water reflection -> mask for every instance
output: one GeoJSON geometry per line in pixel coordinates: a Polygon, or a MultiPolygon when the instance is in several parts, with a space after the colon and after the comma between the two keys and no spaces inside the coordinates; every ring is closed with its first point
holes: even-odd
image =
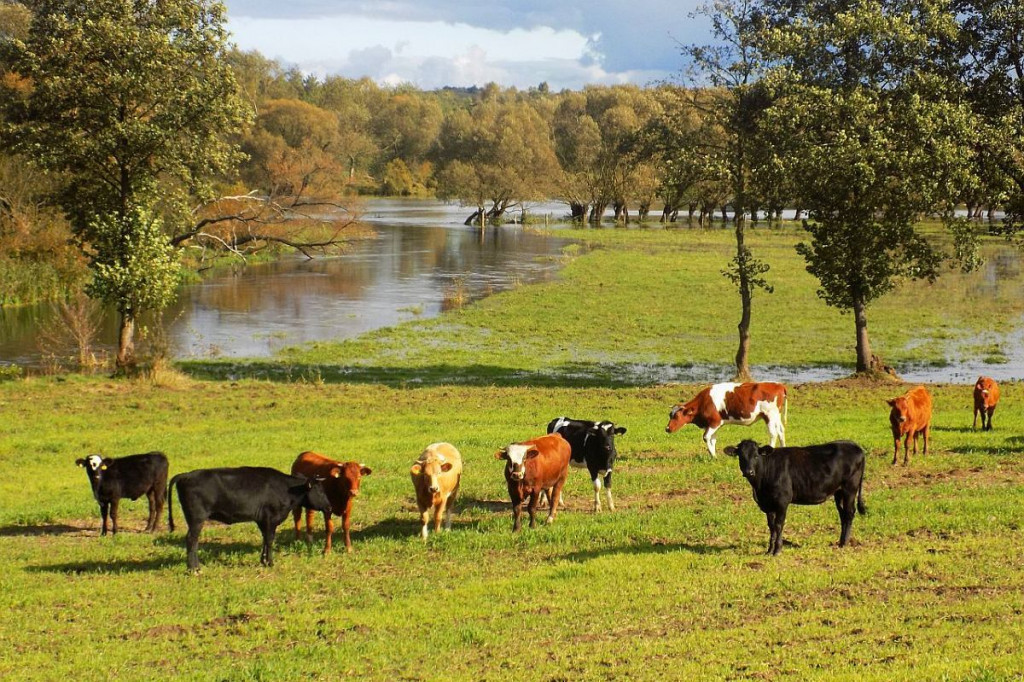
{"type": "MultiPolygon", "coordinates": [[[[380,200],[365,205],[366,220],[377,234],[374,238],[358,241],[342,256],[312,260],[293,258],[214,275],[200,283],[184,287],[176,303],[163,314],[167,341],[174,357],[265,357],[288,345],[318,340],[347,338],[418,316],[431,316],[440,313],[445,290],[458,280],[469,299],[524,283],[546,280],[556,272],[561,249],[569,240],[535,233],[515,226],[489,228],[484,232],[461,225],[466,209],[442,203],[380,200]]],[[[43,305],[0,310],[0,361],[33,366],[41,361],[35,338],[53,314],[53,306],[43,305]]],[[[104,317],[100,339],[102,348],[111,349],[116,339],[116,319],[110,313],[104,317]]],[[[561,210],[555,205],[537,207],[552,212],[561,210]]]]}

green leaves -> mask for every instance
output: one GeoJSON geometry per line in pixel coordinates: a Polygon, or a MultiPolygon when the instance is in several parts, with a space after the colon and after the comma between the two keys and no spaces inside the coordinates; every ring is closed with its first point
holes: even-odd
{"type": "Polygon", "coordinates": [[[116,307],[120,314],[131,317],[142,311],[163,308],[173,299],[181,274],[177,251],[168,242],[160,220],[141,207],[134,207],[128,215],[106,214],[96,216],[90,226],[94,250],[91,261],[94,276],[87,288],[89,295],[100,299],[116,307]]]}

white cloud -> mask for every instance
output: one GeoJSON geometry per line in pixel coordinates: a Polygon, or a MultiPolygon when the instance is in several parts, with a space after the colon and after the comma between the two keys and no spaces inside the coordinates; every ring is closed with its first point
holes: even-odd
{"type": "Polygon", "coordinates": [[[319,75],[336,73],[351,77],[368,76],[381,82],[410,82],[427,89],[447,85],[483,85],[488,82],[524,87],[546,81],[554,88],[577,88],[587,83],[649,82],[669,77],[681,67],[678,42],[707,42],[706,29],[686,17],[698,0],[587,0],[500,0],[468,3],[463,0],[380,1],[338,0],[295,0],[285,3],[256,0],[229,0],[229,25],[240,48],[257,50],[282,62],[319,75]]]}

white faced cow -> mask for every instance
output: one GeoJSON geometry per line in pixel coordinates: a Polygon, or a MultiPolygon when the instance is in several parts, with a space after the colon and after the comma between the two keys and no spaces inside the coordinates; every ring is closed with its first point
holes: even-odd
{"type": "Polygon", "coordinates": [[[688,402],[678,404],[672,408],[666,432],[672,433],[690,422],[704,430],[703,439],[710,454],[716,457],[716,444],[715,433],[723,424],[739,424],[748,426],[761,419],[766,422],[773,448],[779,440],[785,447],[785,425],[788,414],[787,390],[784,384],[765,382],[761,383],[719,383],[704,389],[688,402]]]}

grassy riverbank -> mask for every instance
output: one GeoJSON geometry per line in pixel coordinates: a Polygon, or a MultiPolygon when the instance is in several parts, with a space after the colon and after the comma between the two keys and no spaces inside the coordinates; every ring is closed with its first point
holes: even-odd
{"type": "MultiPolygon", "coordinates": [[[[730,230],[679,228],[667,230],[580,230],[558,233],[582,240],[588,247],[568,250],[567,265],[558,280],[498,294],[438,318],[410,322],[340,342],[321,342],[288,349],[272,360],[243,365],[231,360],[189,363],[189,370],[202,375],[318,377],[354,381],[505,384],[648,384],[673,379],[686,381],[693,368],[718,367],[725,377],[735,349],[739,304],[735,289],[720,273],[735,249],[730,230]]],[[[909,282],[868,309],[873,348],[890,364],[943,364],[967,358],[1003,363],[1017,338],[1011,334],[1024,314],[1024,283],[1017,253],[1002,240],[990,239],[983,249],[989,261],[981,271],[966,275],[951,270],[936,284],[909,282]]],[[[754,365],[791,367],[852,366],[854,359],[853,319],[825,305],[816,295],[817,283],[793,247],[805,235],[794,227],[754,230],[748,240],[755,253],[773,266],[768,276],[776,291],[756,294],[750,359],[754,365]]]]}
{"type": "MultiPolygon", "coordinates": [[[[837,550],[838,523],[833,505],[791,509],[783,555],[765,559],[767,529],[732,458],[708,458],[693,427],[671,436],[663,432],[669,406],[696,386],[613,389],[454,387],[396,389],[372,385],[244,381],[183,383],[174,388],[73,377],[67,380],[33,379],[0,384],[0,607],[6,615],[0,622],[0,675],[5,679],[140,679],[158,673],[166,679],[551,679],[1013,679],[1024,666],[1024,580],[1018,550],[1024,512],[1021,386],[1008,384],[991,433],[970,431],[970,387],[936,387],[935,452],[904,467],[891,468],[885,399],[902,388],[837,382],[793,387],[789,429],[792,443],[854,437],[870,451],[865,491],[870,513],[854,521],[854,546],[837,550]],[[127,531],[115,538],[97,538],[98,514],[75,458],[94,451],[121,453],[166,450],[174,472],[214,465],[264,464],[286,469],[298,451],[309,448],[372,466],[354,515],[355,554],[324,557],[293,540],[283,525],[274,569],[259,568],[258,532],[253,525],[206,528],[201,546],[202,574],[185,575],[182,532],[144,535],[145,502],[126,503],[121,514],[127,531]],[[500,464],[490,457],[499,445],[541,432],[548,418],[564,413],[607,416],[626,426],[615,483],[618,511],[593,515],[587,476],[573,471],[567,491],[568,508],[553,525],[512,535],[500,464]],[[407,468],[423,445],[443,437],[459,445],[466,461],[463,497],[452,533],[420,542],[407,468]]],[[[720,443],[764,437],[763,426],[723,428],[720,443]]]]}

